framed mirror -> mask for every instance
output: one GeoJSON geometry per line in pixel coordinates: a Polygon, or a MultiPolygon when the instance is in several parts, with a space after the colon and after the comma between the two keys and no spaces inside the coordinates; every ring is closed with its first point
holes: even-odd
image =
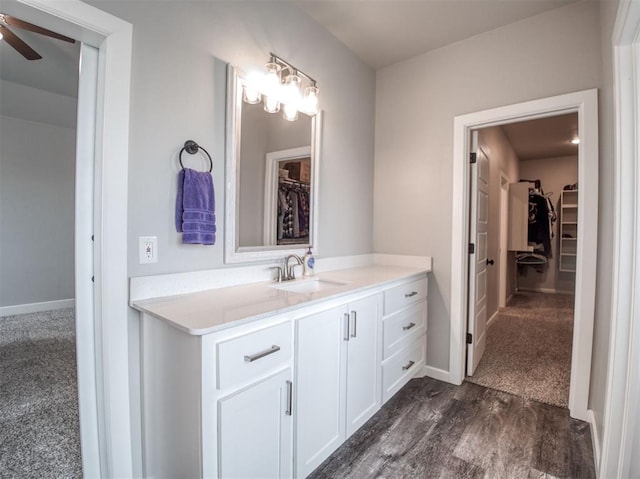
{"type": "Polygon", "coordinates": [[[250,104],[243,101],[243,88],[245,80],[234,67],[228,65],[225,220],[225,263],[233,263],[263,261],[282,258],[289,254],[303,255],[311,244],[315,255],[318,253],[317,228],[319,138],[321,133],[321,113],[311,117],[300,112],[296,121],[284,120],[282,113],[267,113],[261,104],[250,104]]]}

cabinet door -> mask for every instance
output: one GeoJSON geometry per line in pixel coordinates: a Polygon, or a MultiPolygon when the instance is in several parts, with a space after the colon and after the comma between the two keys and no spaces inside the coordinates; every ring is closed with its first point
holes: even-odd
{"type": "Polygon", "coordinates": [[[347,319],[345,307],[339,307],[298,320],[297,326],[296,399],[297,434],[296,445],[296,477],[304,478],[312,471],[342,443],[345,437],[345,390],[344,386],[345,374],[346,335],[347,319]]]}
{"type": "Polygon", "coordinates": [[[291,369],[287,369],[218,402],[219,425],[219,478],[282,478],[291,477],[292,463],[292,378],[291,369]]]}
{"type": "Polygon", "coordinates": [[[347,438],[365,423],[380,407],[380,338],[382,295],[376,295],[349,304],[349,339],[347,349],[347,379],[346,394],[347,398],[346,409],[346,432],[347,438]]]}

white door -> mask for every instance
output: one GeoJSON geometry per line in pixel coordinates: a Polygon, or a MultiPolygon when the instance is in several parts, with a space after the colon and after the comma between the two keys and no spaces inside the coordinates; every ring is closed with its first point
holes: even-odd
{"type": "Polygon", "coordinates": [[[348,310],[349,330],[349,339],[347,349],[347,377],[346,436],[348,437],[365,423],[380,407],[380,377],[381,371],[379,353],[379,325],[381,316],[381,295],[376,295],[349,304],[348,310]]]}
{"type": "Polygon", "coordinates": [[[296,401],[297,434],[296,443],[296,477],[306,477],[345,440],[345,386],[346,360],[348,316],[346,307],[339,307],[298,320],[297,324],[296,401]]]}
{"type": "Polygon", "coordinates": [[[470,227],[470,241],[473,245],[473,251],[469,255],[469,283],[467,344],[467,376],[473,374],[486,348],[486,306],[487,276],[486,272],[487,262],[487,251],[489,188],[489,161],[482,149],[478,147],[478,132],[473,132],[472,152],[475,152],[476,162],[471,164],[471,189],[470,198],[471,204],[470,227]]]}
{"type": "Polygon", "coordinates": [[[220,453],[219,460],[220,477],[249,479],[254,478],[286,478],[292,476],[292,380],[291,370],[287,369],[234,395],[219,401],[219,449],[220,453]]]}

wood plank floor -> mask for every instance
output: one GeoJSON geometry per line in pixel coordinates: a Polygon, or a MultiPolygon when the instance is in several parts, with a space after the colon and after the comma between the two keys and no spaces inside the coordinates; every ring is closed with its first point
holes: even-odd
{"type": "Polygon", "coordinates": [[[457,478],[595,478],[590,432],[588,424],[569,417],[568,410],[529,400],[466,382],[461,387],[428,378],[413,379],[370,420],[309,476],[314,479],[327,478],[457,478]]]}

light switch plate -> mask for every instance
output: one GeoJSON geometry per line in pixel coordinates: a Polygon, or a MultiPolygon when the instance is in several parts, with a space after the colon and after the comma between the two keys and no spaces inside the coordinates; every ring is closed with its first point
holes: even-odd
{"type": "Polygon", "coordinates": [[[157,241],[157,237],[153,236],[140,236],[139,239],[139,263],[141,264],[158,263],[157,241]]]}

